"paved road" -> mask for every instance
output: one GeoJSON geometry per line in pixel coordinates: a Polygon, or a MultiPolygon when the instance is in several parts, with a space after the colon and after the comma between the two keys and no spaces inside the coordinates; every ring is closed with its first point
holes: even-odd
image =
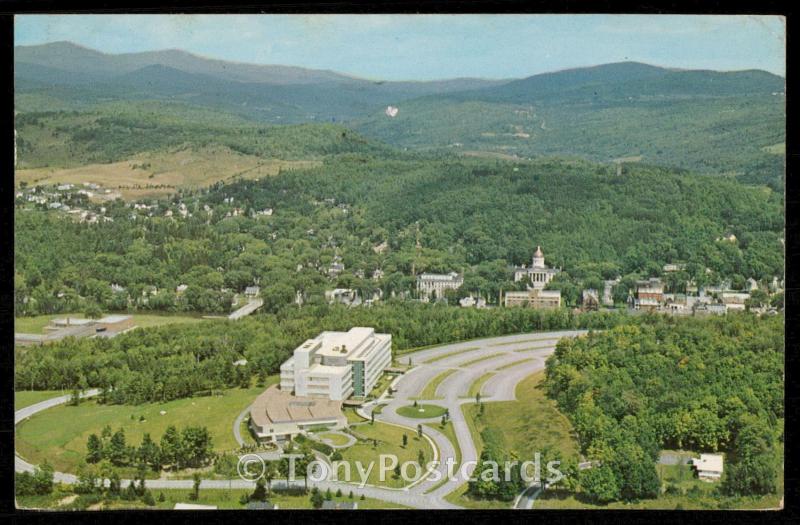
{"type": "Polygon", "coordinates": [[[535,499],[540,492],[541,488],[539,484],[535,484],[530,486],[522,492],[520,496],[516,500],[514,505],[514,509],[532,509],[535,499]]]}
{"type": "MultiPolygon", "coordinates": [[[[433,480],[435,474],[404,489],[393,489],[371,486],[360,487],[350,483],[331,481],[313,483],[321,489],[341,490],[406,506],[421,508],[459,508],[443,498],[464,483],[472,473],[479,455],[460,406],[475,401],[465,396],[474,380],[491,370],[495,373],[482,387],[482,401],[487,402],[515,400],[515,388],[522,379],[544,368],[544,361],[553,351],[559,338],[580,336],[586,331],[562,331],[555,332],[512,335],[446,345],[410,354],[414,367],[394,381],[392,387],[397,390],[392,397],[385,395],[375,402],[362,407],[359,412],[368,419],[375,405],[385,403],[381,414],[376,414],[375,420],[407,427],[414,433],[418,423],[437,423],[441,418],[417,419],[400,416],[395,410],[412,402],[410,398],[420,394],[428,382],[443,371],[452,369],[456,371],[438,385],[436,395],[442,399],[420,401],[448,407],[458,443],[454,444],[443,434],[434,428],[425,427],[425,437],[433,442],[440,464],[437,470],[439,480],[433,480]],[[447,475],[446,458],[455,458],[455,444],[461,449],[461,465],[470,465],[445,482],[441,482],[447,475]],[[527,360],[501,370],[497,369],[521,360],[527,360]],[[469,362],[486,357],[478,362],[469,362]]],[[[39,412],[68,401],[70,396],[61,396],[21,409],[15,413],[15,425],[39,412]]],[[[239,479],[229,480],[203,480],[200,488],[252,489],[255,483],[239,479]]],[[[191,489],[192,480],[159,479],[146,481],[147,486],[155,489],[168,488],[191,489]]],[[[33,466],[16,455],[14,468],[18,471],[33,470],[33,466]]],[[[76,483],[76,477],[72,474],[56,472],[55,480],[66,483],[76,483]]],[[[238,430],[244,410],[234,423],[233,431],[239,443],[243,442],[238,430]]],[[[86,391],[83,397],[98,395],[98,390],[86,391]]],[[[278,487],[287,482],[275,480],[274,486],[278,487]]],[[[303,480],[297,480],[294,485],[303,485],[303,480]]],[[[122,480],[124,487],[130,480],[122,480]]],[[[525,492],[519,501],[527,497],[525,492]]]]}

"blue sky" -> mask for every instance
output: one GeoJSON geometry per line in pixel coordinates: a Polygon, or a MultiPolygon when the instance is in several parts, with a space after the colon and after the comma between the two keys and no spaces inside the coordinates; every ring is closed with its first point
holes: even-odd
{"type": "Polygon", "coordinates": [[[541,15],[126,15],[24,15],[15,17],[15,45],[25,45],[67,40],[108,53],[132,52],[176,48],[210,57],[250,63],[291,65],[333,70],[371,79],[400,80],[425,80],[459,77],[505,78],[519,77],[566,68],[629,60],[671,67],[731,70],[758,68],[785,76],[785,19],[772,16],[541,15]]]}

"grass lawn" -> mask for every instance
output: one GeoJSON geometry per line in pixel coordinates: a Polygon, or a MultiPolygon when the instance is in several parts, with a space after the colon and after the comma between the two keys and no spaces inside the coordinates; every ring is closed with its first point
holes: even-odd
{"type": "Polygon", "coordinates": [[[554,401],[547,398],[540,384],[544,377],[544,370],[534,374],[517,384],[516,395],[520,401],[492,402],[485,403],[484,415],[476,420],[478,406],[474,404],[463,405],[465,418],[476,422],[475,430],[479,432],[484,428],[490,427],[499,430],[504,439],[506,449],[516,454],[520,460],[533,460],[535,452],[540,451],[549,446],[559,450],[564,457],[578,457],[578,444],[574,438],[571,425],[565,416],[558,411],[554,401]]]}
{"type": "Polygon", "coordinates": [[[468,394],[468,398],[475,398],[480,391],[485,383],[497,372],[491,371],[484,374],[474,381],[470,387],[468,394]]]}
{"type": "Polygon", "coordinates": [[[342,408],[349,424],[356,423],[361,423],[368,420],[363,418],[356,412],[354,408],[350,407],[342,408]]]}
{"type": "Polygon", "coordinates": [[[411,405],[403,406],[396,410],[398,414],[404,417],[425,419],[442,416],[445,413],[446,409],[438,405],[428,404],[420,404],[417,406],[411,405]]]}
{"type": "Polygon", "coordinates": [[[449,376],[458,371],[457,369],[448,369],[434,377],[424,388],[420,394],[415,398],[420,399],[442,399],[436,396],[436,391],[439,385],[449,376]]]}
{"type": "Polygon", "coordinates": [[[383,373],[374,386],[368,397],[371,398],[376,398],[380,396],[389,386],[396,376],[395,375],[383,373]]]}
{"type": "Polygon", "coordinates": [[[212,436],[214,449],[218,451],[226,451],[238,448],[232,432],[233,422],[240,412],[250,404],[264,389],[256,387],[248,389],[227,389],[224,395],[188,398],[161,403],[150,403],[136,406],[124,405],[100,405],[92,400],[83,401],[78,407],[61,405],[37,414],[16,428],[16,449],[22,457],[35,464],[40,463],[46,458],[55,469],[64,472],[74,472],[85,455],[88,436],[93,433],[100,434],[103,427],[108,424],[115,432],[119,427],[124,429],[128,444],[138,445],[144,432],[149,432],[155,441],[159,441],[167,426],[173,424],[180,428],[192,425],[207,426],[212,436]],[[144,416],[144,421],[139,421],[139,416],[144,416]],[[162,410],[167,414],[159,415],[162,410]]]}
{"type": "Polygon", "coordinates": [[[46,390],[42,391],[15,391],[14,396],[14,401],[15,411],[51,398],[58,397],[70,393],[70,391],[52,390],[46,390]]]}
{"type": "MultiPolygon", "coordinates": [[[[485,402],[483,416],[477,417],[479,409],[478,404],[466,404],[461,407],[479,454],[483,447],[483,441],[480,435],[481,430],[488,427],[497,429],[503,438],[505,449],[515,454],[520,461],[533,460],[535,452],[542,451],[545,447],[550,446],[560,451],[564,457],[578,456],[578,445],[572,434],[572,428],[566,417],[558,411],[553,401],[547,398],[540,384],[544,377],[544,371],[534,374],[520,382],[515,390],[517,398],[525,401],[485,402]]],[[[449,494],[446,499],[451,502],[467,508],[487,509],[494,508],[509,508],[512,502],[489,501],[473,499],[466,495],[468,486],[466,482],[463,486],[449,494]]]]}
{"type": "Polygon", "coordinates": [[[505,502],[493,500],[487,500],[473,499],[466,494],[469,485],[466,483],[461,486],[443,498],[447,501],[469,509],[510,509],[514,501],[509,502],[505,502]]]}
{"type": "Polygon", "coordinates": [[[479,349],[479,347],[469,347],[464,349],[458,350],[433,357],[423,361],[425,363],[433,363],[457,355],[473,351],[479,349]]]}
{"type": "MultiPolygon", "coordinates": [[[[358,468],[355,462],[360,460],[363,470],[368,469],[372,463],[372,469],[367,478],[367,483],[372,485],[394,487],[399,488],[408,484],[401,478],[395,479],[391,470],[385,474],[384,481],[380,481],[380,455],[392,455],[396,457],[399,466],[408,461],[417,462],[419,450],[422,450],[426,462],[433,460],[433,450],[427,438],[419,438],[415,430],[400,427],[379,422],[372,424],[363,424],[352,430],[359,437],[365,437],[366,441],[360,440],[355,444],[342,452],[343,460],[351,464],[351,481],[358,483],[360,479],[358,468]],[[402,447],[402,437],[404,433],[408,436],[408,443],[407,447],[402,447]],[[373,447],[373,439],[378,441],[378,447],[373,447]]],[[[340,479],[344,477],[344,469],[339,469],[340,479]]],[[[407,471],[410,475],[414,473],[413,467],[409,467],[407,471]]],[[[386,465],[392,465],[388,460],[386,465]]]]}
{"type": "MultiPolygon", "coordinates": [[[[85,318],[84,313],[63,313],[59,314],[42,315],[29,317],[19,317],[15,318],[15,332],[39,334],[44,333],[45,327],[48,326],[53,319],[69,317],[76,319],[81,319],[85,318]]],[[[146,327],[182,323],[190,323],[204,321],[200,315],[182,314],[141,314],[135,313],[133,317],[134,324],[139,327],[146,327]]]]}
{"type": "Polygon", "coordinates": [[[325,432],[317,435],[320,438],[328,440],[336,446],[342,446],[347,444],[350,440],[346,437],[340,434],[336,433],[325,432]]]}
{"type": "MultiPolygon", "coordinates": [[[[444,434],[453,445],[455,452],[455,461],[453,469],[455,473],[461,464],[461,451],[457,440],[452,422],[448,421],[443,427],[441,424],[424,424],[425,427],[432,428],[444,434]]],[[[428,493],[432,492],[449,481],[446,477],[424,492],[428,493]]],[[[443,462],[446,462],[447,458],[441,457],[438,459],[443,462]]]]}

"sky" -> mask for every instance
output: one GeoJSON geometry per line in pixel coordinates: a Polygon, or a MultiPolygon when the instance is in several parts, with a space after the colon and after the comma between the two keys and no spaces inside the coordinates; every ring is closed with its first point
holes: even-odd
{"type": "Polygon", "coordinates": [[[461,77],[496,78],[518,78],[549,71],[623,61],[638,61],[666,67],[725,70],[762,69],[785,77],[785,20],[778,16],[613,15],[19,15],[15,17],[15,45],[29,45],[66,40],[110,54],[178,48],[207,57],[248,63],[289,65],[330,70],[375,80],[428,80],[461,77]]]}

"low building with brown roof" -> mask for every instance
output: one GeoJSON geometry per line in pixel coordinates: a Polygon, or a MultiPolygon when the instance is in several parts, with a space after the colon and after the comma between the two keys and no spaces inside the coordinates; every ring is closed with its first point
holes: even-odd
{"type": "Polygon", "coordinates": [[[255,399],[250,409],[250,427],[260,440],[270,440],[274,442],[281,442],[291,439],[299,434],[304,434],[311,428],[325,426],[334,429],[339,429],[347,426],[347,419],[342,410],[342,401],[319,397],[306,397],[296,396],[273,385],[255,399]]]}

